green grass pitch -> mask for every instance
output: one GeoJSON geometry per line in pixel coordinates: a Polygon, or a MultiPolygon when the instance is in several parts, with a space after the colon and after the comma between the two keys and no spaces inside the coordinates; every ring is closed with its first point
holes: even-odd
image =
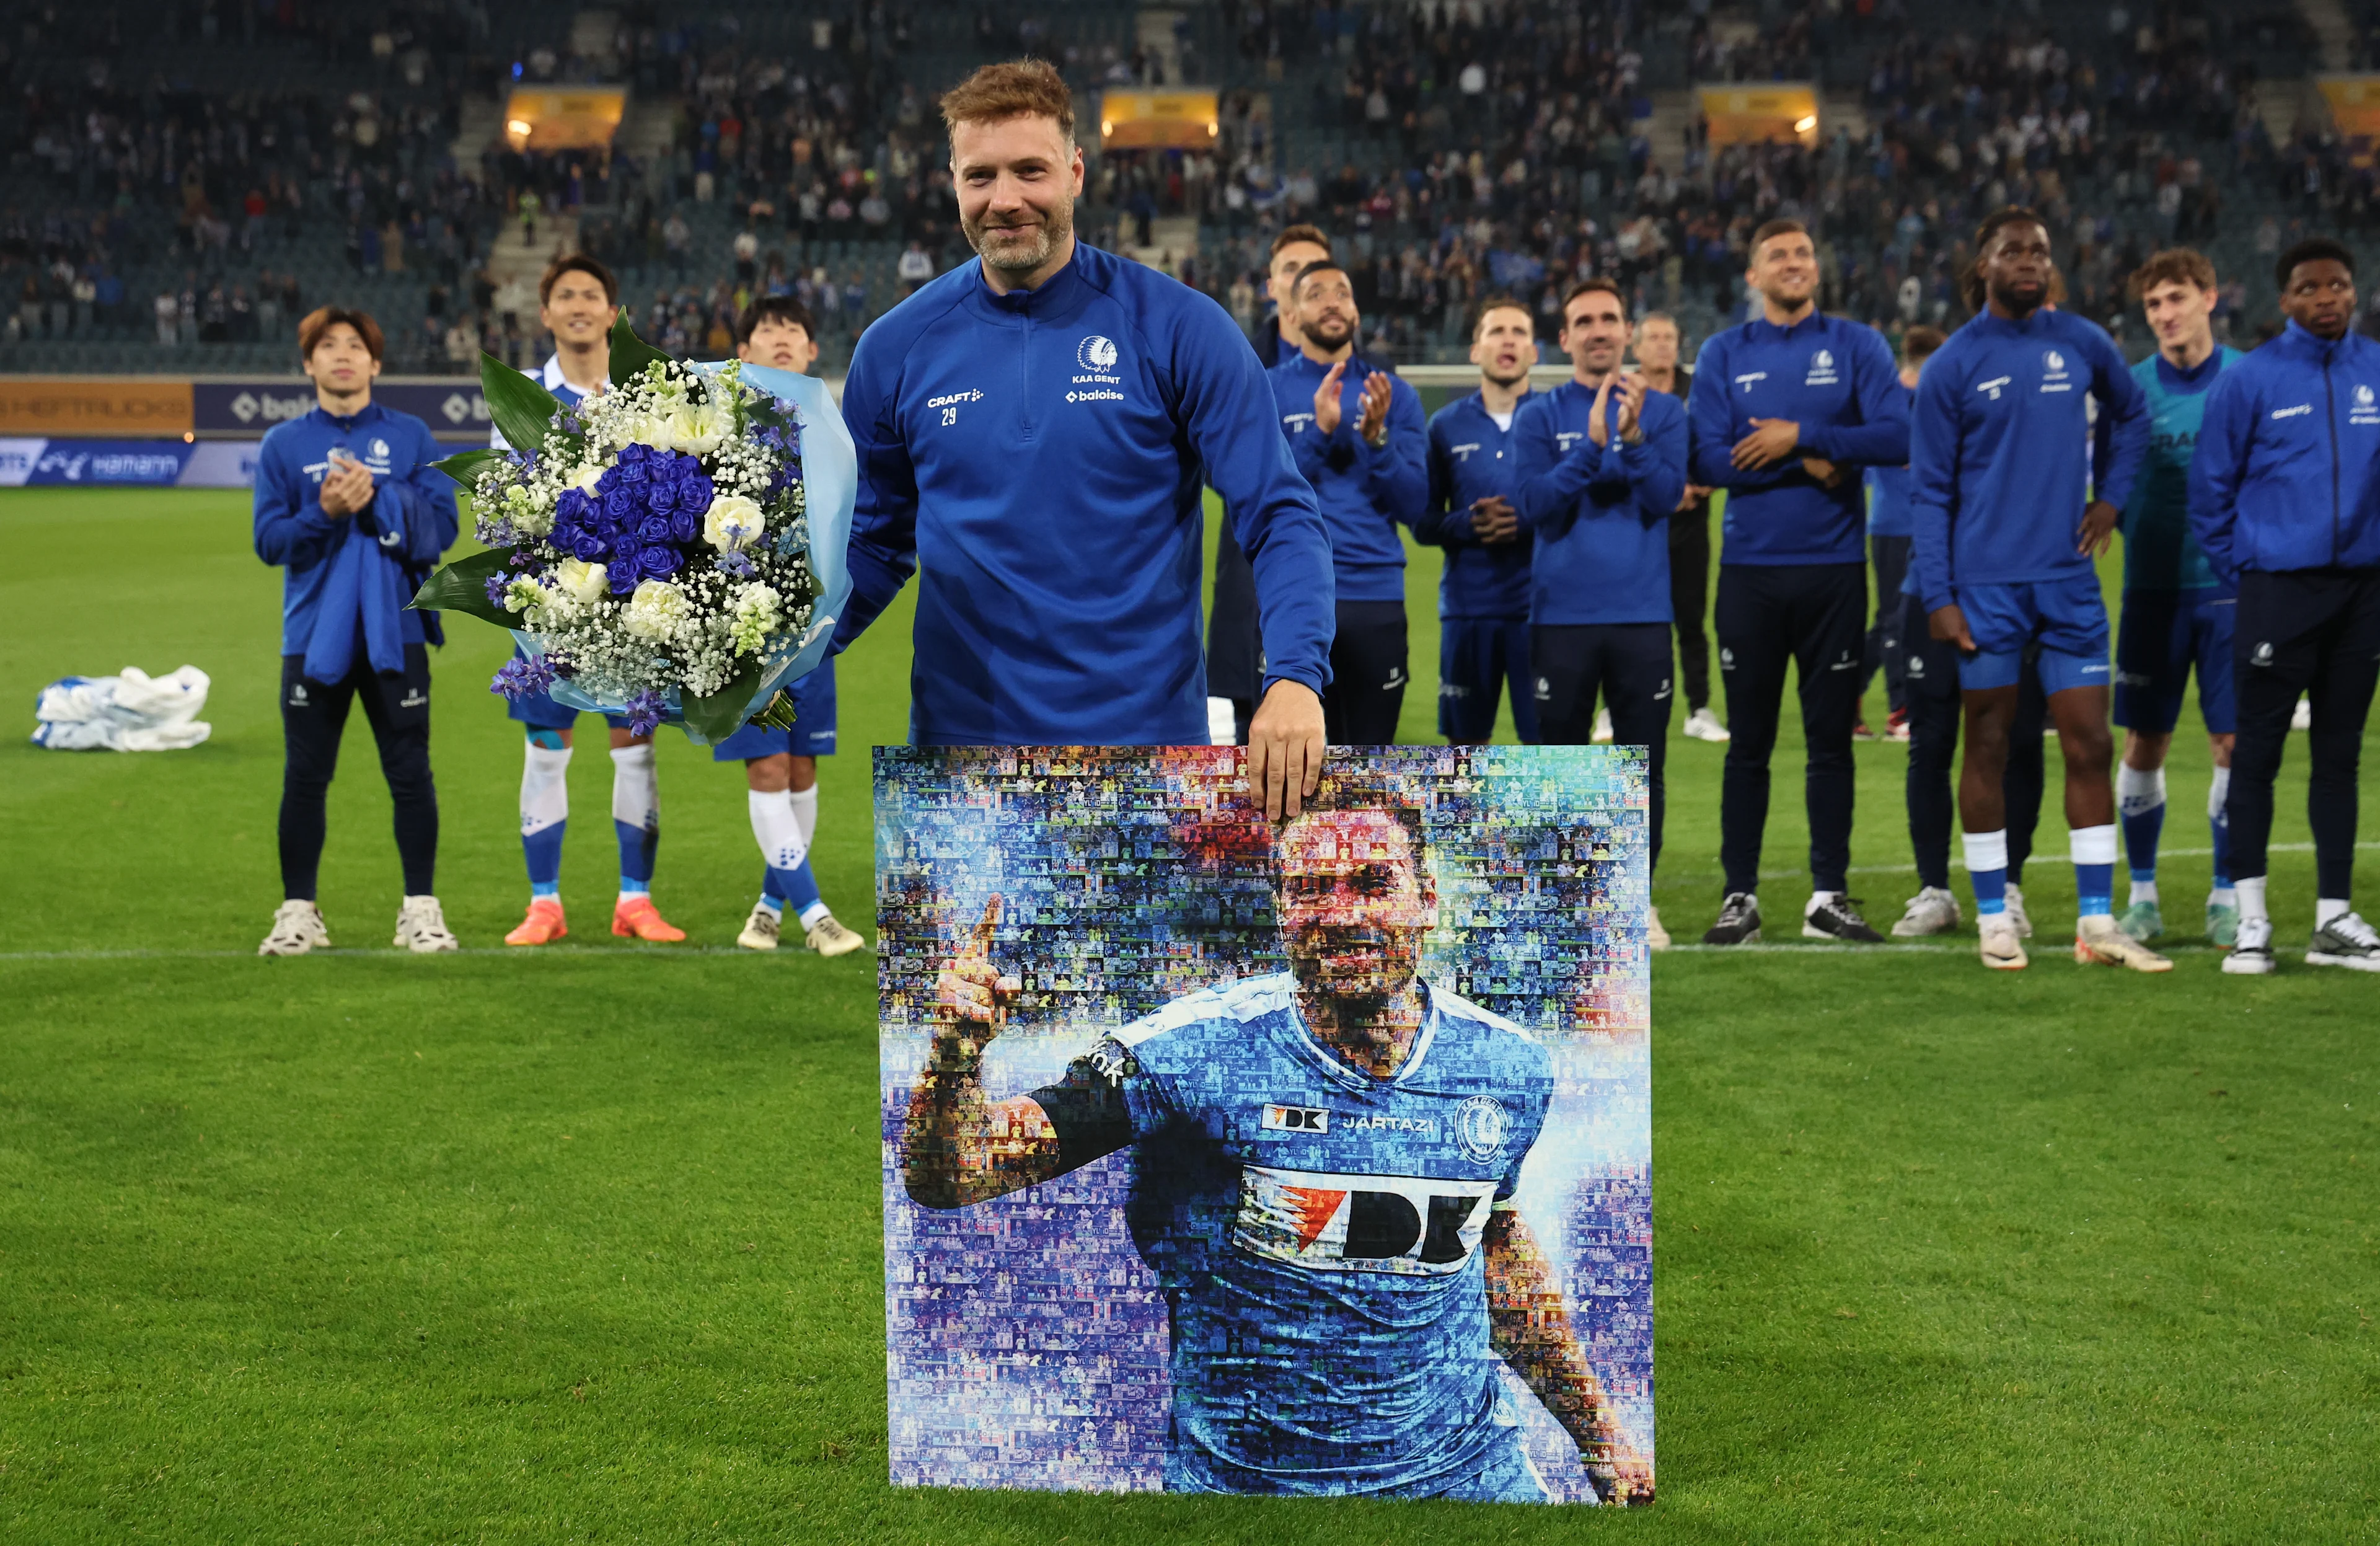
{"type": "MultiPolygon", "coordinates": [[[[384,794],[359,716],[335,792],[322,897],[340,953],[270,963],[251,956],[275,902],[277,575],[253,560],[242,494],[10,492],[0,503],[0,698],[21,712],[0,766],[0,1541],[2369,1541],[2380,1515],[2380,981],[2291,966],[2269,980],[2224,980],[2203,948],[2161,980],[2071,968],[2055,947],[2073,907],[2062,857],[2028,877],[2042,947],[2029,974],[1993,976],[1957,948],[1670,955],[1655,969],[1660,1503],[1649,1514],[898,1491],[887,1488],[871,958],[749,957],[730,944],[759,879],[736,770],[665,736],[659,900],[690,944],[631,947],[605,932],[613,864],[601,746],[577,758],[565,892],[577,932],[566,949],[506,955],[497,943],[526,900],[514,815],[521,738],[484,688],[503,639],[464,617],[434,666],[443,900],[467,955],[418,960],[387,949],[398,887],[384,794]],[[213,675],[210,744],[169,756],[54,755],[23,741],[35,688],[57,676],[188,663],[213,675]]],[[[828,899],[868,926],[867,747],[905,734],[907,614],[897,608],[843,665],[843,755],[826,764],[818,867],[828,899]]],[[[1657,900],[1682,940],[1715,911],[1718,747],[1673,744],[1669,849],[1657,900]]],[[[1887,919],[1911,889],[1896,746],[1862,745],[1855,885],[1887,919]]],[[[2204,745],[2186,718],[2172,779],[2168,915],[2192,920],[2205,878],[2204,745]]],[[[1769,912],[1788,920],[1805,893],[1795,732],[1787,730],[1769,836],[1769,912]]],[[[1410,739],[1433,740],[1434,564],[1415,561],[1410,739]]],[[[2284,944],[2310,925],[2311,857],[2278,853],[2272,887],[2284,944]]],[[[2304,843],[2302,740],[2292,746],[2277,841],[2304,843]]],[[[2054,779],[2043,847],[2063,855],[2054,779]]]]}

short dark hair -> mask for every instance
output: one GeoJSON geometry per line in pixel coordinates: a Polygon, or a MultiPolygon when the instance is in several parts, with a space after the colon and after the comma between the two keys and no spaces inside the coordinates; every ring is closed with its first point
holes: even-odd
{"type": "Polygon", "coordinates": [[[2306,262],[2328,260],[2341,263],[2352,277],[2355,272],[2355,261],[2352,251],[2344,244],[2330,237],[2315,237],[2298,241],[2281,253],[2276,264],[2275,273],[2277,286],[2286,293],[2295,268],[2306,262]]]}
{"type": "Polygon", "coordinates": [[[2216,272],[2211,261],[2193,249],[2179,248],[2154,252],[2133,274],[2128,282],[2132,299],[2141,300],[2151,287],[2168,283],[2183,283],[2210,293],[2217,288],[2216,272]]]}
{"type": "Polygon", "coordinates": [[[616,279],[607,266],[592,257],[583,253],[559,254],[550,262],[540,277],[538,290],[540,307],[548,302],[553,288],[563,275],[574,272],[584,273],[597,280],[603,287],[608,303],[617,305],[618,290],[616,279]]]}
{"type": "Polygon", "coordinates": [[[818,329],[812,314],[797,298],[790,295],[763,296],[754,300],[739,317],[735,329],[735,341],[739,346],[748,344],[759,325],[766,320],[800,327],[813,342],[818,341],[818,329]]]}
{"type": "Polygon", "coordinates": [[[1277,235],[1270,245],[1269,257],[1277,257],[1287,247],[1302,243],[1320,246],[1327,252],[1331,251],[1331,244],[1327,235],[1317,226],[1310,224],[1300,223],[1288,225],[1277,235]]]}
{"type": "MultiPolygon", "coordinates": [[[[1992,239],[2007,225],[2033,223],[2047,232],[2047,224],[2038,213],[2024,205],[2004,205],[1986,215],[1977,227],[1973,247],[1973,255],[1960,280],[1961,299],[1971,312],[1982,312],[1986,299],[1986,286],[1982,274],[1982,262],[1992,239]]],[[[2057,301],[2062,293],[2053,266],[2050,300],[2057,301]]]]}
{"type": "Polygon", "coordinates": [[[302,359],[309,359],[326,333],[334,326],[345,324],[354,328],[374,361],[382,360],[384,346],[382,331],[370,314],[358,309],[325,306],[308,314],[298,324],[298,339],[302,359]]]}
{"type": "Polygon", "coordinates": [[[1315,794],[1304,799],[1302,814],[1378,812],[1392,818],[1407,833],[1417,883],[1423,878],[1426,846],[1426,813],[1423,796],[1415,789],[1368,770],[1337,771],[1326,765],[1315,794]]]}
{"type": "Polygon", "coordinates": [[[1920,324],[1910,327],[1903,335],[1901,352],[1903,359],[1913,364],[1927,359],[1946,343],[1948,337],[1942,330],[1927,325],[1920,324]]]}
{"type": "Polygon", "coordinates": [[[1747,253],[1755,262],[1764,244],[1776,237],[1793,234],[1808,235],[1806,225],[1798,220],[1788,218],[1777,218],[1766,222],[1755,231],[1747,253]]]}
{"type": "Polygon", "coordinates": [[[1335,259],[1326,258],[1306,264],[1300,268],[1293,277],[1291,290],[1293,298],[1307,279],[1320,273],[1332,272],[1348,273],[1335,259]]]}
{"type": "Polygon", "coordinates": [[[1560,313],[1565,330],[1569,322],[1569,309],[1572,301],[1582,295],[1592,293],[1608,293],[1615,298],[1624,320],[1628,312],[1627,301],[1618,283],[1611,278],[1598,275],[1581,280],[1573,284],[1563,295],[1560,306],[1560,313]]]}
{"type": "Polygon", "coordinates": [[[1535,317],[1527,304],[1508,293],[1497,293],[1486,297],[1477,301],[1473,309],[1469,335],[1475,343],[1488,314],[1497,310],[1510,310],[1519,311],[1529,321],[1532,336],[1535,333],[1535,317]]]}

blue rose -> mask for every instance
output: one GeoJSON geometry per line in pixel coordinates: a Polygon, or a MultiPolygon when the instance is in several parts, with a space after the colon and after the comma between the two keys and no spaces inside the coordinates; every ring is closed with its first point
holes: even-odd
{"type": "Polygon", "coordinates": [[[604,514],[609,520],[626,521],[634,519],[640,511],[641,501],[628,489],[618,489],[605,494],[602,503],[604,514]]]}
{"type": "Polygon", "coordinates": [[[675,508],[680,502],[682,483],[670,481],[660,481],[650,485],[646,492],[646,504],[650,510],[665,513],[675,508]]]}
{"type": "Polygon", "coordinates": [[[636,565],[616,557],[606,568],[607,589],[613,595],[624,595],[632,592],[639,578],[636,565]]]}
{"type": "Polygon", "coordinates": [[[698,516],[707,512],[714,494],[714,485],[710,477],[698,473],[685,480],[679,488],[677,497],[679,506],[698,516]]]}
{"type": "Polygon", "coordinates": [[[641,462],[621,464],[615,470],[619,473],[621,487],[642,488],[650,479],[650,464],[641,462]]]}
{"type": "Polygon", "coordinates": [[[645,544],[666,543],[672,541],[672,520],[667,514],[656,513],[646,516],[636,527],[636,535],[638,542],[645,544]]]}
{"type": "Polygon", "coordinates": [[[556,504],[557,526],[563,522],[577,522],[591,506],[592,503],[584,492],[574,488],[565,491],[558,498],[556,504]]]}
{"type": "Polygon", "coordinates": [[[638,559],[638,569],[646,578],[663,578],[678,571],[684,560],[676,548],[667,545],[656,545],[643,549],[638,559]]]}
{"type": "Polygon", "coordinates": [[[594,532],[582,530],[574,534],[570,549],[580,561],[594,563],[605,557],[607,543],[601,536],[594,532]]]}
{"type": "Polygon", "coordinates": [[[696,513],[681,508],[670,516],[670,534],[673,541],[679,542],[691,542],[698,537],[702,529],[702,517],[696,513]]]}
{"type": "Polygon", "coordinates": [[[622,466],[634,466],[645,460],[649,454],[649,448],[640,444],[631,444],[623,449],[619,455],[618,461],[622,466]]]}

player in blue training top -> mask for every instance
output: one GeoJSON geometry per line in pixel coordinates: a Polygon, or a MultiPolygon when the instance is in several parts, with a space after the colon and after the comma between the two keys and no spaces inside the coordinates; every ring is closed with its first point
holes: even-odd
{"type": "Polygon", "coordinates": [[[2166,797],[2165,765],[2192,666],[2214,768],[2208,808],[2213,841],[2213,881],[2204,921],[2209,943],[2227,949],[2236,942],[2238,911],[2228,868],[2228,825],[2225,816],[2234,736],[2233,647],[2237,590],[2217,577],[2189,530],[2187,479],[2207,397],[2218,373],[2243,357],[2212,336],[2218,278],[2211,262],[2194,250],[2178,249],[2155,253],[2131,279],[2157,343],[2156,352],[2131,369],[2146,400],[2151,432],[2147,456],[2122,515],[2125,574],[2117,640],[2113,722],[2126,731],[2116,777],[2116,797],[2130,875],[2130,897],[2119,926],[2143,943],[2165,931],[2155,874],[2166,797]]]}
{"type": "MultiPolygon", "coordinates": [[[[568,810],[567,778],[578,712],[540,692],[508,699],[507,716],[525,726],[526,748],[519,803],[520,830],[532,895],[523,921],[504,936],[507,945],[535,946],[559,940],[568,932],[558,884],[568,810]]],[[[606,715],[613,769],[612,809],[619,856],[619,884],[612,927],[613,934],[661,943],[683,942],[686,934],[661,917],[650,893],[658,850],[658,784],[652,735],[631,733],[625,715],[606,715]]],[[[545,362],[540,382],[565,408],[606,388],[609,379],[609,341],[618,297],[616,279],[603,264],[581,253],[554,258],[540,278],[540,323],[555,340],[555,354],[545,362]]],[[[506,444],[500,432],[491,432],[494,447],[506,444]]]]}
{"type": "Polygon", "coordinates": [[[992,956],[1002,902],[993,897],[972,940],[939,976],[936,1035],[907,1109],[902,1173],[910,1198],[928,1208],[958,1208],[1039,1184],[1130,1146],[1135,1161],[1127,1219],[1169,1304],[1172,1401],[1165,1473],[1168,1491],[1545,1501],[1495,1362],[1509,1363],[1574,1439],[1597,1492],[1608,1501],[1650,1502],[1653,1472],[1619,1432],[1546,1260],[1512,1200],[1553,1095],[1550,1054],[1524,1031],[1417,976],[1438,901],[1421,846],[1419,810],[1395,792],[1331,774],[1279,836],[1275,906],[1290,970],[1188,995],[1102,1040],[1056,1084],[993,1104],[980,1084],[981,1050],[1002,1028],[1019,984],[992,956]]]}
{"type": "Polygon", "coordinates": [[[1200,641],[1203,486],[1218,490],[1256,578],[1268,679],[1248,731],[1247,773],[1272,815],[1293,810],[1320,770],[1333,607],[1330,546],[1312,491],[1291,459],[1266,376],[1239,328],[1216,302],[1162,273],[1078,242],[1072,214],[1085,177],[1069,90],[1051,65],[1026,61],[984,67],[943,97],[962,230],[980,257],[928,284],[868,328],[856,350],[841,406],[857,452],[857,488],[849,553],[853,591],[833,644],[847,649],[921,566],[912,659],[912,738],[920,745],[1206,744],[1209,723],[1200,641]]]}
{"type": "Polygon", "coordinates": [[[1471,359],[1481,370],[1479,389],[1441,408],[1428,421],[1428,501],[1415,529],[1416,539],[1446,549],[1439,600],[1441,623],[1439,729],[1451,745],[1487,744],[1492,737],[1500,698],[1509,687],[1515,733],[1522,743],[1536,744],[1539,736],[1528,650],[1532,539],[1519,523],[1514,499],[1515,456],[1511,437],[1517,411],[1530,399],[1529,371],[1536,359],[1533,315],[1522,301],[1501,295],[1483,298],[1475,311],[1471,359]]]}
{"type": "Polygon", "coordinates": [[[2009,970],[2028,965],[2017,927],[2006,909],[2007,843],[2004,776],[2027,647],[2038,646],[2038,669],[2065,762],[2065,806],[2079,893],[2075,959],[2160,972],[2171,963],[2121,931],[2111,914],[2117,828],[2109,771],[2107,620],[2093,558],[2107,548],[2144,454],[2148,422],[2140,389],[2106,331],[2051,304],[2055,272],[2046,227],[2033,211],[2006,206],[1983,221],[1965,289],[1973,316],[1925,366],[1913,411],[1911,490],[1915,566],[1931,637],[1958,645],[1966,732],[1959,800],[1985,965],[2009,970]],[[2095,443],[2086,400],[2101,403],[2095,443]]]}
{"type": "Polygon", "coordinates": [[[1322,259],[1299,271],[1289,295],[1300,345],[1269,372],[1284,434],[1298,469],[1314,490],[1332,551],[1335,631],[1330,649],[1330,684],[1323,697],[1328,740],[1342,745],[1393,745],[1409,676],[1403,544],[1398,529],[1421,519],[1428,498],[1427,432],[1417,393],[1391,371],[1373,368],[1354,351],[1361,323],[1350,274],[1335,260],[1322,259]]]}

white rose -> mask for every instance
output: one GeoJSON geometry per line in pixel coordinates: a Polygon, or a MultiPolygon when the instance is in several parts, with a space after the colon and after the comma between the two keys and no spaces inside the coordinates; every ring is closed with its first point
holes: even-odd
{"type": "Polygon", "coordinates": [[[706,515],[704,539],[721,551],[740,551],[759,538],[765,530],[766,515],[758,503],[743,494],[715,494],[706,515]]]}
{"type": "Polygon", "coordinates": [[[581,604],[592,603],[605,593],[608,583],[605,566],[572,558],[562,561],[553,571],[554,588],[581,604]]]}
{"type": "Polygon", "coordinates": [[[625,610],[624,624],[630,632],[655,641],[667,640],[690,610],[684,591],[674,583],[648,578],[638,585],[625,610]]]}
{"type": "Polygon", "coordinates": [[[601,464],[590,463],[580,466],[571,476],[566,486],[589,494],[593,493],[602,474],[607,469],[601,464]]]}

